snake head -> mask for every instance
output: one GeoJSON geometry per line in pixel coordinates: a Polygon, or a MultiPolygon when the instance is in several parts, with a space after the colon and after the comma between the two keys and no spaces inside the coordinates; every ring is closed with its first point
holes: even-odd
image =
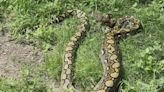
{"type": "Polygon", "coordinates": [[[112,13],[104,14],[103,14],[99,12],[93,12],[92,15],[94,19],[98,22],[100,22],[104,27],[104,25],[109,27],[112,28],[114,27],[116,23],[116,19],[114,18],[113,17],[112,13]]]}
{"type": "Polygon", "coordinates": [[[138,30],[141,29],[142,26],[141,25],[139,20],[134,18],[133,16],[126,16],[122,18],[121,18],[118,20],[113,32],[115,35],[125,35],[126,34],[127,35],[132,34],[132,35],[141,31],[142,30],[138,30]]]}
{"type": "Polygon", "coordinates": [[[139,28],[140,24],[139,20],[134,18],[133,16],[126,16],[124,17],[119,19],[118,21],[118,25],[120,28],[124,28],[132,30],[137,30],[139,28]]]}

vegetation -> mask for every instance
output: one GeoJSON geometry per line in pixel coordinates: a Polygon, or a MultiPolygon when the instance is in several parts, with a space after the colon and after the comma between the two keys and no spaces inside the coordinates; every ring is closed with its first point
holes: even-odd
{"type": "MultiPolygon", "coordinates": [[[[46,59],[45,57],[46,64],[43,69],[48,72],[55,80],[59,80],[62,66],[63,56],[64,49],[69,41],[70,37],[74,35],[74,33],[78,31],[77,24],[79,24],[79,20],[75,18],[71,18],[64,21],[62,25],[61,24],[57,24],[46,27],[38,28],[40,29],[33,31],[29,29],[34,25],[46,23],[52,16],[55,16],[69,9],[74,9],[74,8],[82,10],[88,14],[91,26],[90,31],[84,41],[80,46],[77,52],[77,56],[76,63],[74,81],[75,86],[81,89],[90,89],[98,82],[102,75],[103,69],[99,57],[101,44],[105,35],[101,30],[101,26],[97,23],[94,22],[90,16],[92,11],[99,11],[103,13],[113,12],[114,17],[118,18],[127,15],[132,15],[141,20],[143,27],[142,32],[134,36],[131,36],[126,39],[122,40],[119,45],[122,53],[123,74],[123,80],[124,86],[121,90],[124,92],[157,92],[158,88],[164,87],[164,42],[164,8],[164,0],[99,0],[0,0],[0,19],[2,27],[7,27],[12,29],[12,36],[15,37],[18,41],[22,41],[29,42],[34,45],[43,50],[46,54],[46,59]],[[27,28],[29,28],[26,33],[22,30],[27,28]]],[[[25,92],[52,92],[44,84],[43,80],[38,77],[31,82],[25,77],[28,75],[23,75],[21,80],[17,81],[14,80],[0,79],[0,92],[18,92],[16,91],[25,92]]]]}

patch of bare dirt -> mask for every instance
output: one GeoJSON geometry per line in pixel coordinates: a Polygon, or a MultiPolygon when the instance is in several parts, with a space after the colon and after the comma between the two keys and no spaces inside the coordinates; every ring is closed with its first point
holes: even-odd
{"type": "Polygon", "coordinates": [[[10,37],[9,33],[5,33],[5,35],[3,32],[3,36],[1,33],[0,38],[0,76],[1,78],[18,79],[21,77],[20,74],[21,69],[23,64],[29,63],[31,67],[32,66],[36,66],[37,64],[37,66],[42,64],[44,60],[43,55],[43,53],[39,50],[34,47],[29,45],[17,44],[16,41],[12,41],[11,37],[10,37]]]}
{"type": "Polygon", "coordinates": [[[38,49],[35,47],[29,45],[21,44],[17,43],[17,41],[14,41],[11,37],[9,33],[10,32],[5,33],[1,31],[0,34],[0,78],[16,80],[19,80],[23,78],[25,76],[22,76],[21,72],[24,67],[24,66],[28,66],[26,70],[29,71],[29,74],[27,74],[27,80],[32,80],[36,78],[40,78],[43,82],[43,84],[45,83],[48,88],[53,91],[58,92],[59,92],[59,82],[55,81],[49,74],[44,71],[43,66],[45,63],[44,56],[42,52],[38,49]]]}

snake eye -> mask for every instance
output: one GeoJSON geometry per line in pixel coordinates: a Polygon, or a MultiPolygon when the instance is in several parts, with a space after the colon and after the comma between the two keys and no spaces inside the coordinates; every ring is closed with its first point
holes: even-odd
{"type": "Polygon", "coordinates": [[[139,23],[137,19],[136,19],[132,16],[126,16],[124,17],[119,19],[118,24],[119,28],[123,28],[127,29],[134,30],[137,28],[134,26],[139,24],[139,23]]]}

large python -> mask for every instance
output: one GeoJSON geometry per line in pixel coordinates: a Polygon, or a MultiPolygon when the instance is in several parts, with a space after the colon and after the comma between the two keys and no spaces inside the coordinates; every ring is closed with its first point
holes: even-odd
{"type": "Polygon", "coordinates": [[[71,13],[71,14],[76,16],[80,19],[81,23],[80,28],[79,27],[80,31],[75,34],[71,39],[71,40],[67,45],[67,46],[65,50],[64,59],[62,72],[61,79],[61,92],[65,92],[67,89],[71,89],[75,91],[76,89],[75,90],[73,86],[72,85],[72,72],[73,68],[72,70],[73,67],[72,67],[75,56],[75,52],[79,44],[85,36],[87,31],[89,31],[89,24],[86,16],[85,13],[79,10],[74,11],[74,9],[71,13]]]}
{"type": "Polygon", "coordinates": [[[141,28],[139,20],[136,19],[132,16],[126,16],[126,17],[119,19],[116,24],[112,31],[107,33],[107,35],[105,41],[103,42],[102,49],[102,53],[101,60],[104,68],[104,72],[103,76],[99,82],[94,89],[97,92],[115,92],[116,89],[117,91],[117,86],[121,75],[120,74],[120,65],[121,67],[119,56],[119,51],[117,46],[118,38],[124,35],[134,33],[139,32],[140,26],[141,28]]]}
{"type": "MultiPolygon", "coordinates": [[[[116,21],[116,20],[112,18],[111,14],[108,15],[108,16],[97,19],[107,26],[112,28],[112,31],[108,32],[106,38],[103,43],[102,47],[102,51],[101,59],[104,70],[103,76],[101,79],[94,88],[95,89],[88,91],[91,92],[112,92],[116,89],[116,85],[118,84],[120,77],[120,62],[118,56],[117,42],[118,40],[117,38],[128,33],[133,33],[137,31],[140,27],[140,23],[139,20],[138,20],[133,17],[125,17],[120,19],[116,21]]],[[[84,91],[80,91],[74,88],[72,84],[73,68],[73,64],[75,56],[76,51],[83,38],[84,38],[86,34],[89,30],[89,25],[88,20],[85,13],[80,10],[68,10],[67,12],[63,13],[63,14],[51,19],[51,21],[50,21],[44,25],[38,25],[33,27],[32,30],[35,30],[41,27],[50,25],[51,24],[62,22],[63,20],[72,16],[77,16],[77,18],[79,18],[81,22],[80,27],[80,31],[79,31],[72,37],[65,50],[64,59],[61,77],[61,81],[60,92],[82,92],[84,91]]]]}
{"type": "MultiPolygon", "coordinates": [[[[72,68],[74,67],[72,67],[75,56],[75,52],[79,44],[82,40],[83,36],[84,37],[86,33],[87,30],[88,32],[88,26],[89,26],[87,21],[88,21],[85,15],[85,13],[81,12],[76,12],[71,15],[75,15],[82,21],[80,27],[81,25],[80,30],[80,31],[75,34],[71,39],[71,40],[68,44],[65,50],[64,60],[62,72],[61,81],[61,92],[63,92],[67,90],[71,90],[76,92],[80,92],[80,91],[75,89],[72,84],[72,73],[73,69],[72,68]]],[[[110,27],[113,27],[115,23],[113,22],[111,17],[108,17],[108,22],[110,25],[110,27]]]]}
{"type": "MultiPolygon", "coordinates": [[[[118,57],[118,52],[116,44],[116,38],[127,33],[133,33],[139,29],[140,27],[140,25],[139,20],[138,20],[133,17],[126,17],[119,19],[113,30],[107,34],[107,37],[104,42],[102,48],[102,63],[104,68],[104,72],[103,76],[96,86],[95,86],[93,90],[89,91],[90,92],[112,92],[114,91],[116,86],[119,81],[120,71],[120,63],[118,57]]],[[[80,31],[73,36],[67,46],[65,50],[64,60],[62,72],[61,83],[62,87],[61,88],[61,92],[65,92],[68,89],[74,92],[83,92],[78,90],[77,90],[73,87],[72,82],[72,66],[74,59],[75,51],[77,48],[80,42],[84,36],[88,27],[86,29],[86,27],[88,24],[84,13],[80,12],[79,12],[80,14],[78,15],[83,15],[81,17],[77,16],[83,21],[81,25],[80,31]]],[[[113,27],[115,23],[113,19],[109,19],[112,17],[109,17],[108,20],[107,24],[109,24],[109,27],[113,27]]],[[[79,14],[75,14],[77,15],[79,14]]]]}

